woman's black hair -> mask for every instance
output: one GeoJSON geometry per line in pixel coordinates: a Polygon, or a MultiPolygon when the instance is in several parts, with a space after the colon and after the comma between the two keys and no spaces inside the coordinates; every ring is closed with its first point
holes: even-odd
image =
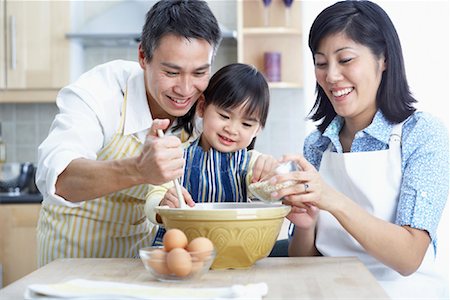
{"type": "Polygon", "coordinates": [[[263,75],[253,66],[240,63],[234,63],[225,66],[217,71],[211,78],[208,86],[204,92],[205,103],[205,107],[211,104],[226,110],[237,108],[244,104],[244,113],[249,116],[258,116],[261,127],[265,126],[268,114],[270,101],[270,94],[267,81],[263,75]]]}
{"type": "MultiPolygon", "coordinates": [[[[377,58],[385,56],[386,69],[383,73],[380,85],[376,95],[377,106],[391,123],[400,123],[408,117],[416,110],[412,104],[418,101],[412,96],[407,82],[401,45],[396,29],[386,12],[378,5],[369,1],[340,1],[326,8],[317,16],[310,30],[309,37],[309,47],[313,56],[313,61],[321,40],[333,34],[342,33],[357,43],[368,47],[377,58]]],[[[323,89],[316,81],[316,100],[309,116],[313,121],[323,120],[317,127],[319,131],[323,132],[337,114],[323,89]]]]}
{"type": "MultiPolygon", "coordinates": [[[[220,27],[214,15],[205,1],[197,0],[160,0],[153,5],[151,9],[147,12],[145,23],[143,27],[140,40],[142,49],[146,60],[150,61],[156,48],[158,47],[162,38],[168,34],[172,34],[190,39],[202,39],[207,41],[213,48],[213,58],[222,39],[220,27]]],[[[195,113],[195,107],[192,107],[186,115],[177,118],[176,126],[172,130],[183,128],[190,136],[193,132],[192,123],[195,113]]]]}

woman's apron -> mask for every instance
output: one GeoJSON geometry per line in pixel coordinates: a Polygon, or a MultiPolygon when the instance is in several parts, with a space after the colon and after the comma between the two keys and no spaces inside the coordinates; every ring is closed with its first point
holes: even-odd
{"type": "MultiPolygon", "coordinates": [[[[319,172],[325,182],[354,201],[375,217],[394,223],[395,219],[402,176],[401,165],[401,145],[402,123],[393,126],[389,143],[389,149],[380,151],[341,153],[330,152],[330,148],[324,152],[319,172]]],[[[331,214],[325,211],[320,211],[317,227],[316,246],[319,252],[326,256],[357,256],[368,268],[387,292],[392,299],[401,298],[420,298],[424,299],[433,298],[440,298],[448,296],[445,283],[436,273],[434,269],[434,258],[433,247],[431,243],[420,267],[414,274],[404,277],[394,270],[386,266],[368,254],[363,248],[339,223],[331,214]]]]}
{"type": "MultiPolygon", "coordinates": [[[[148,190],[148,185],[140,185],[93,200],[86,201],[78,207],[74,208],[56,205],[43,204],[41,209],[37,232],[38,250],[38,265],[42,266],[58,258],[70,258],[97,257],[101,258],[124,257],[137,257],[139,248],[151,245],[157,229],[146,217],[144,210],[145,200],[148,190]]],[[[135,135],[123,135],[126,112],[126,95],[125,93],[122,109],[121,121],[118,131],[114,134],[112,139],[98,154],[97,160],[113,160],[137,156],[141,153],[143,145],[135,135]]]]}

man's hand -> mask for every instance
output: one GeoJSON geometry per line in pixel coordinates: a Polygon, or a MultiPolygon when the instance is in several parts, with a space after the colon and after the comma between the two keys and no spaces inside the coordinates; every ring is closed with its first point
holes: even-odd
{"type": "Polygon", "coordinates": [[[137,169],[142,178],[143,182],[155,185],[159,185],[170,181],[180,177],[183,175],[183,165],[184,167],[183,151],[181,147],[181,142],[177,137],[173,136],[158,137],[157,130],[159,129],[163,130],[167,129],[170,123],[168,119],[158,120],[160,119],[155,119],[147,134],[143,149],[137,160],[137,169]]]}

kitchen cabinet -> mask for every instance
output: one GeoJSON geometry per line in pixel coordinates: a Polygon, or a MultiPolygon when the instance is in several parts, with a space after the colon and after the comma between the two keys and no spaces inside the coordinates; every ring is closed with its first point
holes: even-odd
{"type": "Polygon", "coordinates": [[[36,230],[41,204],[0,204],[0,262],[3,268],[3,287],[13,282],[37,269],[37,253],[36,230]]]}
{"type": "Polygon", "coordinates": [[[32,1],[0,0],[0,28],[2,33],[0,37],[0,102],[54,102],[58,91],[69,82],[70,45],[64,34],[70,30],[70,1],[32,1]]]}
{"type": "Polygon", "coordinates": [[[301,0],[294,0],[288,11],[282,0],[272,0],[269,6],[266,9],[263,4],[263,0],[238,0],[237,11],[237,27],[238,61],[244,63],[252,64],[260,70],[264,72],[264,52],[277,52],[281,53],[281,81],[273,82],[269,82],[270,88],[300,88],[303,84],[303,66],[302,41],[301,0]],[[267,15],[267,24],[265,24],[267,15]]]}
{"type": "Polygon", "coordinates": [[[0,0],[0,33],[1,31],[0,38],[0,92],[5,89],[6,85],[6,59],[5,44],[6,40],[5,35],[5,27],[4,29],[5,21],[5,0],[0,0]]]}

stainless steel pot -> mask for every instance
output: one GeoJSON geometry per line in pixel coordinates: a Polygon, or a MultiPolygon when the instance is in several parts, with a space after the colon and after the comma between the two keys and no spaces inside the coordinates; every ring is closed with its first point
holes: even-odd
{"type": "Polygon", "coordinates": [[[6,163],[0,164],[0,192],[24,192],[28,191],[29,187],[33,185],[34,179],[35,168],[33,164],[29,162],[22,163],[6,163]]]}

